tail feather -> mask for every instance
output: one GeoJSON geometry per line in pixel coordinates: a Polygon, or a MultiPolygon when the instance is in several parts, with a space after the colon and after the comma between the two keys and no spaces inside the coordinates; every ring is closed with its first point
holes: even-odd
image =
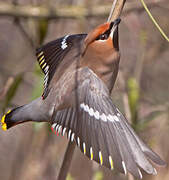
{"type": "Polygon", "coordinates": [[[22,106],[20,107],[18,107],[12,110],[9,110],[3,117],[1,121],[2,125],[2,129],[5,130],[6,130],[22,122],[20,121],[22,120],[18,120],[17,118],[14,118],[14,116],[20,108],[22,108],[22,106]]]}
{"type": "Polygon", "coordinates": [[[30,121],[41,122],[49,122],[50,120],[50,115],[49,111],[50,107],[49,107],[45,104],[41,98],[38,98],[30,103],[16,108],[12,110],[7,112],[2,118],[1,121],[3,131],[4,130],[6,130],[18,124],[19,124],[30,121]]]}
{"type": "Polygon", "coordinates": [[[10,110],[4,115],[3,116],[1,120],[2,128],[5,132],[7,129],[7,125],[5,121],[7,114],[8,114],[12,111],[10,110]]]}

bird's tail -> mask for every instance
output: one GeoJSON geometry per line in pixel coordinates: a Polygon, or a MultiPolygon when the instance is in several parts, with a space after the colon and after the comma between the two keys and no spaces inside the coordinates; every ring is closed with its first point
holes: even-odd
{"type": "Polygon", "coordinates": [[[11,127],[12,127],[18,124],[23,122],[23,119],[21,122],[21,118],[19,121],[17,118],[13,118],[17,112],[17,109],[18,111],[21,107],[22,108],[22,106],[20,107],[18,107],[12,110],[10,110],[4,115],[3,116],[1,120],[2,129],[5,131],[11,127]]]}
{"type": "Polygon", "coordinates": [[[10,110],[3,116],[1,120],[2,128],[4,130],[6,130],[18,124],[30,121],[41,122],[45,122],[50,120],[49,113],[47,112],[47,108],[44,107],[45,105],[41,99],[39,98],[30,103],[16,108],[12,110],[10,110]]]}

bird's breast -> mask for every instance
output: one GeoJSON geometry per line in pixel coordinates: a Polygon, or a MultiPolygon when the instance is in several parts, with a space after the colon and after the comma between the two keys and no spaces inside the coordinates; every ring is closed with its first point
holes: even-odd
{"type": "Polygon", "coordinates": [[[86,57],[86,59],[82,59],[81,64],[81,66],[85,67],[85,66],[89,68],[101,79],[102,79],[107,86],[110,91],[111,91],[113,87],[117,76],[119,64],[120,56],[118,52],[113,52],[115,53],[107,54],[105,53],[104,55],[96,54],[92,57],[93,56],[86,57]]]}

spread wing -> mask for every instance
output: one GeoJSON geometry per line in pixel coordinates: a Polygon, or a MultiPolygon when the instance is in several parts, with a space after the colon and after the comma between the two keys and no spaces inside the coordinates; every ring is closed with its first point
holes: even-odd
{"type": "Polygon", "coordinates": [[[85,155],[91,159],[96,161],[101,164],[111,169],[116,168],[121,172],[126,174],[127,171],[139,178],[143,178],[140,169],[142,169],[150,174],[156,174],[156,171],[149,161],[148,158],[157,164],[161,165],[165,164],[156,153],[155,153],[146,146],[135,133],[125,118],[120,112],[113,104],[107,88],[104,84],[89,68],[84,68],[78,72],[83,79],[78,80],[78,88],[76,89],[78,98],[74,106],[58,111],[54,112],[52,127],[55,131],[64,135],[67,131],[68,140],[75,141],[77,145],[85,155]]]}
{"type": "Polygon", "coordinates": [[[44,99],[46,98],[49,92],[49,84],[56,70],[59,65],[63,60],[65,56],[66,55],[68,54],[70,50],[74,49],[79,53],[78,51],[82,41],[86,36],[86,34],[76,34],[74,35],[67,35],[63,37],[56,40],[50,42],[37,49],[36,52],[37,59],[42,70],[45,75],[44,80],[44,90],[43,95],[42,95],[44,99]]]}

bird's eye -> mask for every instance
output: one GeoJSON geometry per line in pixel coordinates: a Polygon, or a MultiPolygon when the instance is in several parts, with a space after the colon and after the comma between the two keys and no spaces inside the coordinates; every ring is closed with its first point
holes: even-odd
{"type": "Polygon", "coordinates": [[[107,34],[102,34],[100,37],[101,40],[104,40],[108,38],[107,34]]]}
{"type": "Polygon", "coordinates": [[[104,40],[108,39],[108,34],[105,33],[100,35],[95,39],[98,40],[104,40]]]}

